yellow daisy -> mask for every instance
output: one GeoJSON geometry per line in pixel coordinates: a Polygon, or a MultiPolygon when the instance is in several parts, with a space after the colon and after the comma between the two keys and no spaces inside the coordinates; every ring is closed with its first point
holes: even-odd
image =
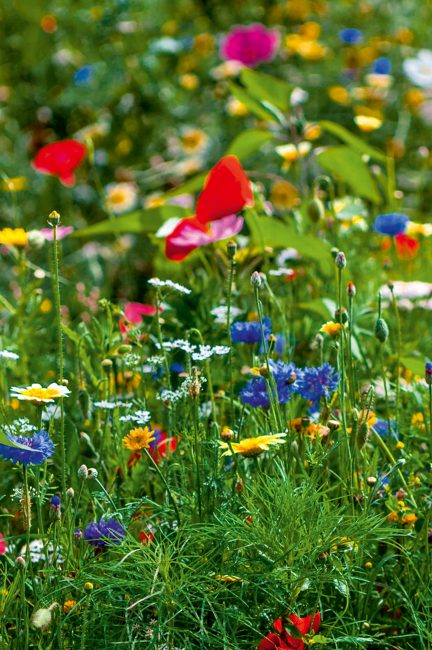
{"type": "Polygon", "coordinates": [[[286,433],[277,433],[279,434],[267,435],[243,439],[243,440],[238,443],[231,443],[231,447],[227,442],[219,441],[219,445],[224,451],[223,456],[230,456],[232,453],[239,454],[245,457],[250,457],[257,456],[268,450],[270,446],[275,445],[284,444],[286,441],[286,433]]]}
{"type": "Polygon", "coordinates": [[[366,133],[372,132],[378,129],[382,126],[382,120],[376,117],[369,115],[358,115],[354,117],[354,121],[360,130],[366,133]]]}
{"type": "Polygon", "coordinates": [[[341,324],[331,321],[330,321],[326,323],[320,328],[320,332],[326,333],[327,334],[332,337],[336,338],[340,333],[341,328],[341,324]]]}
{"type": "Polygon", "coordinates": [[[149,429],[148,427],[143,428],[139,428],[131,430],[128,435],[123,438],[123,445],[129,449],[135,451],[143,449],[147,449],[150,447],[150,443],[154,441],[155,439],[154,431],[149,429]]]}

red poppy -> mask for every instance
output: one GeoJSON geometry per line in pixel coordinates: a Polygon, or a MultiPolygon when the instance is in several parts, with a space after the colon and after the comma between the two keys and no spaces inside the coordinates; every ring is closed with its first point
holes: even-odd
{"type": "Polygon", "coordinates": [[[143,545],[147,545],[151,543],[154,539],[154,535],[151,533],[147,533],[140,531],[142,532],[139,532],[140,539],[143,545]]]}
{"type": "Polygon", "coordinates": [[[290,614],[288,618],[290,622],[297,630],[300,634],[301,638],[294,637],[289,634],[285,628],[282,618],[275,620],[273,625],[278,634],[272,633],[266,636],[260,643],[258,650],[273,650],[279,648],[283,650],[304,650],[306,646],[303,639],[312,630],[316,634],[320,626],[320,611],[313,616],[311,615],[301,618],[294,614],[290,614]]]}
{"type": "Polygon", "coordinates": [[[0,555],[4,555],[6,554],[7,546],[5,539],[2,533],[0,533],[0,555]]]}
{"type": "Polygon", "coordinates": [[[213,242],[232,237],[240,231],[243,225],[243,219],[235,215],[246,206],[252,206],[254,201],[250,183],[240,164],[239,160],[233,155],[229,155],[222,158],[208,174],[203,190],[198,200],[195,215],[179,221],[173,230],[166,238],[166,255],[170,260],[181,261],[195,249],[213,242]]]}
{"type": "MultiPolygon", "coordinates": [[[[156,312],[156,307],[151,304],[146,304],[135,302],[130,302],[125,305],[124,313],[127,320],[134,325],[141,324],[142,320],[142,316],[154,316],[156,312]]],[[[162,312],[163,308],[159,306],[159,312],[162,312]]]]}
{"type": "Polygon", "coordinates": [[[57,176],[63,185],[70,187],[74,186],[75,180],[74,171],[84,158],[86,154],[86,147],[81,143],[75,140],[63,140],[46,145],[40,149],[34,159],[32,164],[35,169],[40,172],[57,176]]]}
{"type": "Polygon", "coordinates": [[[150,447],[148,451],[154,461],[158,464],[162,460],[168,455],[176,450],[177,446],[177,439],[174,437],[170,437],[164,432],[157,431],[156,440],[150,447]]]}
{"type": "Polygon", "coordinates": [[[409,260],[413,259],[417,256],[420,245],[419,241],[414,238],[404,234],[399,234],[394,237],[397,255],[402,260],[409,260]]]}

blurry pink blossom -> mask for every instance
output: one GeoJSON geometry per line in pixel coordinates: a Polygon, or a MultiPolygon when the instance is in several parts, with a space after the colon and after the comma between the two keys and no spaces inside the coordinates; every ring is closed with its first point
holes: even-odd
{"type": "MultiPolygon", "coordinates": [[[[71,226],[59,226],[57,229],[57,239],[60,240],[64,238],[73,232],[74,228],[71,226]]],[[[53,228],[44,228],[40,230],[40,232],[46,241],[53,241],[54,232],[53,228]]]]}
{"type": "Polygon", "coordinates": [[[268,29],[263,25],[258,23],[247,26],[234,26],[222,42],[220,50],[220,56],[224,59],[237,61],[248,67],[255,67],[261,63],[270,61],[275,57],[280,41],[280,36],[278,31],[274,29],[268,29]]]}

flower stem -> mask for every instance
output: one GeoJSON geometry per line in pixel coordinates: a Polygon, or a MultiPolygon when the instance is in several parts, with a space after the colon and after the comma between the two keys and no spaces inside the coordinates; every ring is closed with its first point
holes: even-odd
{"type": "Polygon", "coordinates": [[[181,520],[179,510],[176,502],[172,494],[169,486],[166,480],[157,464],[150,454],[146,448],[145,450],[146,454],[151,463],[161,479],[167,491],[167,493],[175,511],[177,519],[178,525],[180,528],[181,520]]]}

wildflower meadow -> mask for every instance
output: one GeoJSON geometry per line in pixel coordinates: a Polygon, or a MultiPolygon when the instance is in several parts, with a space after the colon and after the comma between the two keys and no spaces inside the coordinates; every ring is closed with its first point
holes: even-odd
{"type": "Polygon", "coordinates": [[[346,650],[432,650],[432,189],[432,4],[424,0],[108,0],[10,1],[0,5],[0,649],[305,650],[310,647],[346,650]]]}

